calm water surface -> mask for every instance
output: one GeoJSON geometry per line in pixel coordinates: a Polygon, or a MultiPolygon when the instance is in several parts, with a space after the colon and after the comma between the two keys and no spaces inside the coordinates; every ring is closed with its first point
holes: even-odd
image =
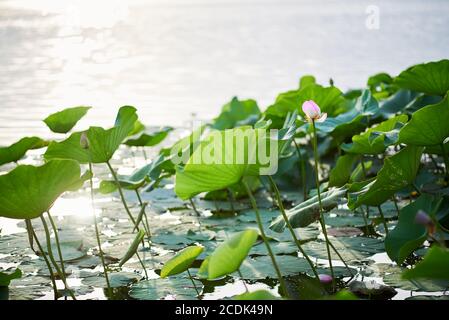
{"type": "Polygon", "coordinates": [[[411,64],[449,57],[449,1],[441,0],[350,1],[314,0],[293,1],[283,0],[244,1],[206,0],[187,1],[175,0],[131,1],[101,0],[38,0],[0,0],[0,146],[27,134],[46,135],[48,131],[40,120],[50,113],[62,108],[77,105],[91,105],[96,107],[80,125],[112,123],[118,106],[126,104],[136,105],[144,121],[151,125],[184,125],[195,112],[199,118],[208,119],[216,115],[222,105],[233,96],[256,99],[262,109],[268,106],[279,92],[296,87],[299,75],[314,73],[321,82],[327,82],[331,76],[342,89],[363,86],[368,75],[382,70],[395,74],[411,64]],[[380,28],[372,31],[365,26],[368,5],[376,5],[380,11],[380,28]]]}

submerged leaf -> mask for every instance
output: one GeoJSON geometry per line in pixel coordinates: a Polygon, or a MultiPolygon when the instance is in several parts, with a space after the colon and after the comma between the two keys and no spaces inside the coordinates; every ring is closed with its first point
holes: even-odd
{"type": "Polygon", "coordinates": [[[18,279],[18,278],[22,277],[22,272],[21,270],[17,268],[14,272],[10,273],[2,272],[0,272],[0,287],[5,287],[9,286],[10,282],[14,279],[18,279]]]}

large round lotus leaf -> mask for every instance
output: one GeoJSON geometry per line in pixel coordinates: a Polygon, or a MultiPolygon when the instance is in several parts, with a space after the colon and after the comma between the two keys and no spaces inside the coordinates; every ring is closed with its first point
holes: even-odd
{"type": "MultiPolygon", "coordinates": [[[[181,277],[175,277],[173,278],[160,278],[141,281],[131,286],[131,290],[129,292],[129,296],[134,299],[143,300],[157,300],[167,298],[173,298],[177,300],[192,300],[197,298],[197,294],[193,285],[189,278],[181,277]]],[[[196,286],[200,291],[202,287],[201,282],[194,280],[196,286]]]]}
{"type": "Polygon", "coordinates": [[[449,89],[449,60],[445,59],[440,61],[421,64],[413,66],[402,72],[395,78],[394,83],[399,86],[399,87],[432,95],[438,95],[443,96],[449,89]]]}
{"type": "MultiPolygon", "coordinates": [[[[385,249],[382,241],[378,239],[362,237],[338,237],[329,239],[336,248],[345,261],[363,260],[373,254],[382,252],[385,249]]],[[[328,257],[325,242],[312,241],[302,245],[307,254],[314,258],[327,259],[328,257]]],[[[331,256],[335,259],[339,259],[335,252],[331,250],[331,256]]]]}
{"type": "Polygon", "coordinates": [[[383,282],[388,285],[405,290],[416,291],[432,292],[441,291],[445,291],[449,286],[449,281],[443,281],[421,280],[406,280],[401,278],[401,273],[392,273],[387,275],[383,277],[383,282]]]}
{"type": "Polygon", "coordinates": [[[266,290],[256,290],[258,291],[244,293],[240,295],[233,297],[234,300],[278,300],[279,298],[275,296],[270,292],[266,290]]]}
{"type": "Polygon", "coordinates": [[[32,219],[37,217],[49,210],[55,201],[63,192],[73,189],[80,181],[80,166],[76,161],[70,160],[53,160],[39,167],[24,165],[20,165],[7,174],[0,176],[0,216],[16,219],[32,219]]]}
{"type": "MultiPolygon", "coordinates": [[[[117,273],[117,272],[112,273],[110,272],[108,276],[110,287],[115,288],[128,286],[131,283],[135,282],[141,278],[138,274],[127,272],[121,272],[117,273]]],[[[82,280],[82,284],[88,286],[103,288],[107,288],[106,278],[102,275],[91,276],[87,277],[82,280]]]]}
{"type": "MultiPolygon", "coordinates": [[[[277,275],[273,266],[271,260],[269,256],[262,256],[251,259],[246,259],[242,264],[240,268],[240,272],[242,273],[244,279],[248,279],[253,280],[271,278],[277,278],[277,275]]],[[[281,256],[276,256],[276,261],[280,269],[282,275],[285,276],[308,272],[311,268],[307,261],[305,259],[287,255],[283,255],[281,256]]]]}

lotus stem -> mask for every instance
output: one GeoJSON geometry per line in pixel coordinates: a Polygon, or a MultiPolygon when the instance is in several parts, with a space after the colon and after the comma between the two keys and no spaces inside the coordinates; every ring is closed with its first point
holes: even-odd
{"type": "Polygon", "coordinates": [[[285,295],[288,296],[287,289],[286,285],[279,268],[271,248],[266,237],[260,215],[258,207],[255,199],[250,188],[246,182],[242,180],[242,183],[246,190],[256,215],[256,218],[260,233],[272,262],[274,268],[279,280],[280,284],[280,292],[284,291],[285,295]]]}
{"type": "Polygon", "coordinates": [[[319,167],[318,144],[317,133],[314,119],[312,121],[313,135],[313,147],[314,155],[315,173],[315,177],[319,207],[320,219],[319,219],[322,230],[325,240],[328,259],[329,265],[331,272],[333,290],[335,291],[335,279],[330,250],[330,246],[323,213],[323,208],[321,199],[321,195],[319,177],[319,173],[318,169],[319,167]]]}
{"type": "Polygon", "coordinates": [[[388,228],[387,223],[382,210],[380,205],[379,204],[378,208],[380,216],[381,216],[382,222],[383,223],[386,235],[388,235],[389,231],[388,228]]]}
{"type": "Polygon", "coordinates": [[[47,213],[51,225],[54,232],[56,245],[57,247],[58,255],[60,259],[61,266],[61,270],[65,277],[65,274],[66,276],[64,261],[60,244],[58,230],[54,221],[48,210],[47,213]]]}
{"type": "Polygon", "coordinates": [[[50,274],[50,278],[51,280],[54,293],[54,298],[56,301],[59,297],[59,295],[57,287],[53,270],[51,266],[51,264],[46,255],[45,252],[42,247],[34,229],[30,220],[27,221],[29,221],[30,231],[35,240],[35,241],[42,256],[45,262],[50,274]]]}
{"type": "Polygon", "coordinates": [[[242,273],[241,272],[240,268],[238,268],[237,271],[240,277],[245,288],[246,293],[249,293],[249,290],[247,285],[245,281],[242,273]]]}
{"type": "Polygon", "coordinates": [[[395,195],[393,195],[392,198],[395,208],[397,212],[399,218],[400,212],[400,211],[395,195]]]}
{"type": "Polygon", "coordinates": [[[355,275],[353,274],[351,269],[341,255],[336,248],[332,243],[330,240],[329,244],[334,251],[345,266],[348,271],[350,272],[352,277],[355,275]]]}
{"type": "Polygon", "coordinates": [[[118,178],[116,174],[109,161],[106,162],[106,163],[113,177],[117,187],[122,202],[126,212],[136,229],[139,230],[138,225],[137,225],[135,220],[131,213],[129,208],[126,202],[122,188],[118,180],[118,178]]]}
{"type": "MultiPolygon", "coordinates": [[[[94,222],[96,237],[99,253],[100,259],[102,264],[108,291],[108,294],[111,295],[112,293],[112,289],[110,285],[107,268],[104,258],[104,254],[101,247],[101,243],[97,219],[95,212],[94,194],[93,181],[92,176],[90,176],[90,188],[91,202],[92,212],[94,220],[94,222]]],[[[93,175],[93,173],[92,162],[89,162],[89,169],[93,175]]]]}
{"type": "Polygon", "coordinates": [[[235,206],[234,207],[235,197],[233,191],[229,188],[227,188],[228,198],[228,199],[230,203],[231,209],[234,214],[236,213],[235,206]]]}
{"type": "Polygon", "coordinates": [[[446,179],[449,180],[449,160],[448,155],[446,151],[443,143],[441,143],[441,148],[444,161],[445,165],[446,179]]]}
{"type": "Polygon", "coordinates": [[[275,182],[273,178],[270,176],[268,176],[271,185],[275,193],[279,208],[286,224],[289,230],[294,241],[302,255],[303,255],[309,264],[317,280],[319,280],[319,276],[313,263],[310,258],[307,254],[303,249],[298,239],[285,211],[280,194],[278,187],[275,182]]]}
{"type": "Polygon", "coordinates": [[[143,211],[143,214],[145,221],[142,221],[142,224],[146,232],[148,237],[151,238],[151,232],[147,216],[143,201],[137,188],[135,191],[140,206],[143,211]]]}
{"type": "MultiPolygon", "coordinates": [[[[196,214],[200,232],[202,232],[201,226],[200,215],[200,214],[195,205],[191,197],[189,200],[189,202],[192,207],[192,208],[196,214]]],[[[216,203],[215,201],[215,205],[216,207],[216,203]]],[[[218,209],[217,210],[218,212],[218,209]]]]}
{"type": "Polygon", "coordinates": [[[300,165],[300,171],[303,187],[303,191],[302,189],[303,195],[303,199],[304,201],[307,200],[307,179],[305,167],[305,161],[304,157],[302,157],[299,146],[295,140],[293,138],[293,140],[300,165]]]}
{"type": "MultiPolygon", "coordinates": [[[[69,287],[66,280],[66,276],[59,267],[54,257],[53,252],[51,246],[51,242],[49,229],[47,224],[43,216],[40,217],[44,227],[47,246],[48,255],[50,260],[55,268],[61,279],[63,283],[65,288],[73,300],[77,300],[75,296],[69,287]]],[[[63,260],[61,256],[61,261],[63,260]]],[[[57,250],[60,251],[60,249],[57,250]]]]}
{"type": "Polygon", "coordinates": [[[28,238],[28,239],[30,246],[31,250],[36,254],[36,250],[34,249],[33,240],[33,236],[32,229],[31,220],[27,219],[25,221],[26,227],[28,238]]]}
{"type": "Polygon", "coordinates": [[[429,153],[428,155],[434,166],[436,171],[440,173],[442,172],[442,171],[438,165],[438,164],[432,155],[432,154],[429,153]]]}
{"type": "MultiPolygon", "coordinates": [[[[366,227],[367,227],[368,227],[368,220],[367,220],[369,217],[369,207],[370,206],[366,205],[366,215],[362,208],[362,213],[366,227]]],[[[367,178],[367,171],[364,162],[364,158],[362,154],[361,157],[361,165],[363,174],[365,179],[367,178]]],[[[367,231],[369,230],[366,228],[366,232],[367,231]]]]}
{"type": "Polygon", "coordinates": [[[200,293],[195,283],[191,274],[189,270],[187,268],[187,272],[190,279],[192,283],[197,294],[197,297],[201,296],[200,295],[200,293]]]}
{"type": "Polygon", "coordinates": [[[137,251],[136,254],[136,255],[143,269],[145,274],[145,278],[148,279],[148,275],[147,270],[143,262],[138,253],[137,251]]]}

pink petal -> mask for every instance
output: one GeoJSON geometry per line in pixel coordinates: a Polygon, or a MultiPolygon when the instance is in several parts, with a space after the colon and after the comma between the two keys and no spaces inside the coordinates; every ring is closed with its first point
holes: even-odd
{"type": "Polygon", "coordinates": [[[332,277],[330,275],[324,274],[319,274],[319,279],[321,283],[326,284],[331,283],[332,281],[332,277]]]}
{"type": "Polygon", "coordinates": [[[318,118],[321,112],[321,111],[318,105],[312,100],[308,100],[303,103],[302,108],[303,111],[306,115],[308,117],[311,119],[313,119],[318,118]]]}
{"type": "Polygon", "coordinates": [[[324,122],[327,118],[327,113],[322,113],[320,117],[314,121],[321,123],[324,122]]]}

